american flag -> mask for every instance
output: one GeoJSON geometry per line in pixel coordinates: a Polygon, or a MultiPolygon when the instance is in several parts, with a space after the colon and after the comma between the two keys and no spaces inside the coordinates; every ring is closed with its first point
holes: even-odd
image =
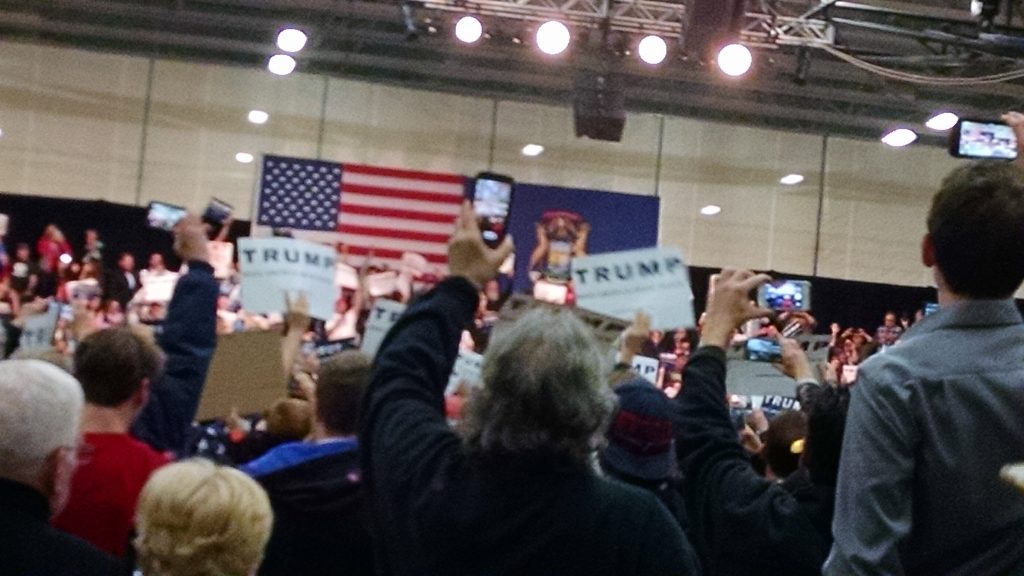
{"type": "Polygon", "coordinates": [[[265,155],[259,194],[257,224],[295,230],[334,232],[329,235],[300,235],[312,240],[342,242],[352,256],[364,257],[372,251],[376,260],[399,261],[405,252],[421,254],[432,264],[444,265],[447,261],[447,242],[465,192],[465,178],[460,175],[404,170],[265,155]]]}

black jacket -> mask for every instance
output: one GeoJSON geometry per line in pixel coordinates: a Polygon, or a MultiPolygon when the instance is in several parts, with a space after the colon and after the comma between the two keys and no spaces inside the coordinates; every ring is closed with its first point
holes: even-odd
{"type": "MultiPolygon", "coordinates": [[[[260,576],[290,576],[299,575],[334,576],[373,576],[373,553],[364,506],[358,451],[353,449],[310,458],[293,450],[287,463],[264,474],[256,473],[254,477],[268,493],[274,513],[274,526],[259,572],[260,576]]],[[[282,445],[274,451],[287,451],[292,445],[282,445]]],[[[267,457],[274,457],[273,450],[267,457]]]]}
{"type": "Polygon", "coordinates": [[[684,373],[685,388],[675,400],[678,422],[676,444],[684,475],[684,499],[690,524],[690,534],[706,574],[713,576],[819,576],[831,544],[827,521],[822,523],[818,497],[799,499],[781,485],[767,480],[756,473],[738,440],[725,400],[725,352],[717,347],[703,347],[691,356],[684,373]]]}
{"type": "Polygon", "coordinates": [[[639,489],[597,477],[591,468],[547,453],[470,456],[444,419],[443,392],[455,360],[462,329],[471,322],[478,300],[477,291],[464,279],[451,277],[411,306],[386,337],[378,353],[372,381],[367,392],[361,438],[367,484],[380,574],[409,575],[519,576],[686,575],[697,573],[693,554],[681,530],[655,496],[639,489]]]}
{"type": "Polygon", "coordinates": [[[49,524],[50,508],[45,497],[30,487],[10,480],[0,479],[0,576],[51,576],[64,575],[87,576],[108,576],[128,573],[129,569],[83,540],[55,529],[49,524]]]}
{"type": "Polygon", "coordinates": [[[103,287],[103,294],[105,299],[116,300],[122,307],[122,309],[127,310],[127,305],[141,286],[138,275],[134,272],[130,273],[134,280],[134,289],[130,286],[124,271],[120,267],[116,267],[105,272],[103,287]]]}

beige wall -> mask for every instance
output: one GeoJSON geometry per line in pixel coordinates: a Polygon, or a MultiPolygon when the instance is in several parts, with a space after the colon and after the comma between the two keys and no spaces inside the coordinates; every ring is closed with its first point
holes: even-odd
{"type": "Polygon", "coordinates": [[[929,199],[941,178],[955,164],[942,150],[920,146],[894,151],[877,142],[830,138],[823,163],[823,137],[645,114],[630,114],[621,144],[574,138],[571,108],[455,96],[297,73],[283,79],[260,70],[147,59],[0,41],[0,191],[143,204],[154,198],[200,209],[211,195],[234,204],[239,214],[249,214],[260,152],[416,169],[472,173],[487,168],[512,174],[521,181],[661,196],[661,243],[679,246],[694,265],[751,267],[805,275],[814,272],[819,193],[824,188],[818,272],[823,276],[910,285],[929,285],[931,277],[919,264],[918,247],[929,199]],[[254,107],[270,112],[270,122],[260,127],[247,123],[245,114],[254,107]],[[519,151],[527,142],[545,145],[545,154],[526,159],[519,151]],[[784,187],[777,180],[791,172],[805,175],[803,185],[784,187]],[[723,212],[711,218],[698,213],[707,203],[721,205],[723,212]],[[236,152],[254,153],[258,162],[247,165],[234,161],[236,152]]]}

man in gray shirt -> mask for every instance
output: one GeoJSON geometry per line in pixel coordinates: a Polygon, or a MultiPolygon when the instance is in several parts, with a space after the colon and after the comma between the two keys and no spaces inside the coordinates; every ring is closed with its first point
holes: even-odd
{"type": "MultiPolygon", "coordinates": [[[[949,174],[933,200],[922,250],[923,263],[934,270],[941,310],[912,327],[897,345],[862,365],[853,391],[842,453],[833,530],[835,541],[823,571],[828,575],[990,575],[1014,573],[1024,568],[1024,498],[998,479],[1002,465],[1024,460],[1024,324],[1012,298],[1024,279],[1024,171],[1012,164],[991,162],[966,165],[949,174]]],[[[1012,113],[1004,117],[1024,143],[1024,115],[1012,113]]]]}

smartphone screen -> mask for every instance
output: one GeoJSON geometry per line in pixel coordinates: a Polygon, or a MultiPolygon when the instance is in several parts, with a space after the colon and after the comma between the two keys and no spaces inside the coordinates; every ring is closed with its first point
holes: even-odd
{"type": "Polygon", "coordinates": [[[991,121],[989,122],[963,119],[954,127],[950,151],[954,156],[964,158],[995,159],[1002,159],[1011,160],[1017,158],[1017,140],[1013,129],[1004,123],[991,121]]]}
{"type": "Polygon", "coordinates": [[[149,203],[149,209],[147,219],[148,225],[153,228],[169,231],[188,213],[184,207],[154,201],[149,203]]]}
{"type": "Polygon", "coordinates": [[[927,316],[939,311],[939,307],[938,303],[930,302],[926,302],[924,305],[924,315],[927,316]]]}
{"type": "Polygon", "coordinates": [[[773,340],[760,338],[751,338],[746,341],[746,353],[745,355],[747,360],[762,362],[773,362],[781,359],[781,349],[779,343],[773,340]]]}
{"type": "Polygon", "coordinates": [[[758,305],[767,308],[778,311],[809,311],[811,307],[810,283],[806,281],[792,280],[784,280],[763,285],[758,291],[758,305]]]}
{"type": "Polygon", "coordinates": [[[480,173],[475,180],[474,189],[473,205],[483,239],[489,246],[494,247],[500,244],[506,236],[514,182],[512,178],[501,175],[489,173],[480,173]]]}

